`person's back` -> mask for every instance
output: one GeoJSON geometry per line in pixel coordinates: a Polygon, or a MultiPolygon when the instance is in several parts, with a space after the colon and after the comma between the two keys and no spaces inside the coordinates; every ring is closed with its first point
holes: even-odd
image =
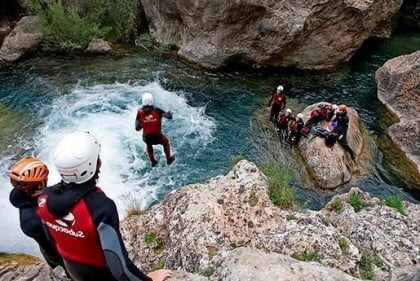
{"type": "Polygon", "coordinates": [[[113,281],[118,280],[131,281],[135,280],[160,281],[165,279],[171,275],[171,271],[155,271],[147,275],[141,272],[129,259],[120,234],[118,214],[114,202],[105,195],[96,185],[101,163],[99,158],[100,148],[99,141],[90,134],[81,132],[71,134],[65,137],[58,146],[53,159],[62,178],[61,182],[54,186],[46,189],[43,194],[39,196],[37,213],[49,229],[57,244],[57,249],[63,257],[67,269],[73,280],[78,281],[102,280],[107,281],[113,281]]]}
{"type": "Polygon", "coordinates": [[[24,158],[16,163],[11,169],[10,174],[11,185],[14,187],[10,193],[9,199],[12,205],[19,209],[19,213],[20,227],[23,233],[37,242],[41,252],[47,263],[53,268],[59,265],[64,267],[62,259],[56,248],[55,243],[48,238],[43,226],[40,218],[36,215],[37,201],[39,195],[46,185],[49,172],[45,164],[35,158],[24,158]]]}

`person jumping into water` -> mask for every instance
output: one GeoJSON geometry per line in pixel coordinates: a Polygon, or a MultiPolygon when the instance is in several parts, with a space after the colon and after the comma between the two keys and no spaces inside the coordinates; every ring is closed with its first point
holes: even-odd
{"type": "Polygon", "coordinates": [[[168,166],[175,160],[175,156],[170,154],[170,146],[168,138],[162,134],[161,130],[162,122],[162,116],[168,119],[172,119],[172,114],[170,111],[166,112],[159,108],[154,106],[154,101],[153,96],[150,92],[145,92],[142,97],[142,107],[138,110],[136,119],[135,124],[135,128],[137,132],[143,129],[143,140],[147,146],[147,153],[152,167],[156,166],[157,162],[154,156],[153,145],[163,145],[168,166]]]}

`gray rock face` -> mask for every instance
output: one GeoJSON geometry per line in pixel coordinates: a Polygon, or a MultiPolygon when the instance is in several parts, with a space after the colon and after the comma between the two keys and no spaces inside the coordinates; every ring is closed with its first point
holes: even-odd
{"type": "Polygon", "coordinates": [[[71,281],[66,276],[64,271],[61,267],[57,267],[53,272],[47,265],[41,261],[31,265],[24,265],[16,263],[9,263],[0,265],[0,280],[5,281],[11,281],[20,280],[24,281],[28,280],[35,281],[71,281]]]}
{"type": "MultiPolygon", "coordinates": [[[[333,189],[349,181],[355,169],[356,163],[351,158],[349,153],[343,149],[341,145],[337,142],[332,148],[326,147],[324,138],[318,137],[313,138],[311,134],[306,138],[302,138],[299,144],[299,150],[309,172],[317,186],[327,189],[333,189]]],[[[353,108],[348,108],[349,126],[347,134],[347,140],[349,145],[353,150],[357,159],[362,151],[364,142],[362,132],[361,122],[357,112],[353,108]]],[[[311,111],[317,108],[319,103],[307,107],[302,113],[305,121],[309,119],[311,111]]],[[[322,122],[317,125],[327,128],[327,122],[322,122]]]]}
{"type": "Polygon", "coordinates": [[[259,281],[276,280],[280,281],[297,280],[330,281],[353,281],[360,280],[346,274],[339,270],[327,267],[314,262],[302,262],[287,256],[274,253],[265,253],[249,248],[239,248],[234,250],[226,257],[221,265],[219,280],[229,281],[246,280],[259,281]]]}
{"type": "Polygon", "coordinates": [[[100,39],[94,38],[96,39],[92,39],[87,48],[84,52],[91,55],[96,55],[109,53],[112,49],[109,43],[106,41],[102,39],[100,39]]]}
{"type": "Polygon", "coordinates": [[[242,0],[235,1],[213,0],[141,0],[148,21],[151,34],[161,43],[175,45],[179,48],[178,56],[207,68],[217,68],[234,63],[242,63],[256,67],[264,66],[285,67],[291,66],[303,69],[322,69],[331,68],[349,60],[366,39],[372,36],[389,36],[389,24],[391,16],[396,13],[401,5],[402,0],[316,0],[312,1],[242,0]]]}
{"type": "MultiPolygon", "coordinates": [[[[268,197],[268,189],[265,177],[254,164],[246,161],[240,161],[227,176],[219,176],[203,184],[191,185],[176,191],[164,201],[138,216],[127,217],[121,224],[122,231],[129,253],[136,263],[147,271],[163,260],[167,268],[181,268],[190,272],[200,272],[210,267],[217,269],[233,249],[240,247],[248,247],[278,254],[291,255],[307,252],[317,253],[317,260],[323,265],[336,268],[354,276],[359,277],[361,259],[365,253],[379,256],[394,272],[403,267],[410,267],[409,274],[419,270],[420,253],[420,205],[404,203],[408,211],[408,216],[401,215],[393,209],[383,206],[379,199],[373,198],[357,189],[353,189],[350,193],[361,193],[364,207],[358,214],[347,202],[348,194],[342,195],[333,200],[340,200],[340,209],[332,203],[320,211],[294,211],[282,210],[272,205],[268,197]],[[155,243],[146,242],[145,236],[156,235],[155,243]]],[[[212,280],[224,280],[217,271],[212,276],[212,280]]],[[[379,270],[385,278],[375,280],[387,280],[389,273],[379,270]]]]}
{"type": "Polygon", "coordinates": [[[19,21],[14,29],[4,40],[0,50],[0,58],[8,62],[15,62],[24,55],[36,51],[40,45],[41,39],[40,24],[39,19],[35,16],[26,16],[19,21]]]}
{"type": "MultiPolygon", "coordinates": [[[[378,98],[388,109],[399,117],[399,122],[389,127],[388,132],[391,139],[401,148],[408,158],[417,168],[417,177],[420,181],[420,112],[418,107],[420,103],[420,50],[411,54],[402,56],[389,60],[380,68],[376,71],[376,79],[378,90],[378,98]]],[[[416,187],[420,189],[420,184],[416,187]]]]}

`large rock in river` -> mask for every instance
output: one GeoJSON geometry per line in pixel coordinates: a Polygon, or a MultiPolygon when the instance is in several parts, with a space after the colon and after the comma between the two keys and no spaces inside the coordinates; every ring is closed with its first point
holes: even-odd
{"type": "Polygon", "coordinates": [[[178,56],[207,68],[217,68],[232,64],[244,63],[255,67],[266,66],[291,66],[303,69],[324,69],[334,67],[341,63],[348,61],[365,40],[372,36],[389,37],[389,23],[392,15],[399,10],[403,0],[314,0],[310,1],[246,0],[141,0],[149,24],[150,32],[160,43],[178,46],[178,56]]]}
{"type": "MultiPolygon", "coordinates": [[[[306,138],[302,138],[299,144],[299,150],[309,173],[317,186],[327,189],[331,189],[339,186],[351,180],[351,178],[356,166],[356,162],[352,160],[348,152],[344,150],[338,141],[331,149],[325,145],[325,139],[320,137],[313,137],[310,135],[306,138]]],[[[362,151],[364,142],[361,123],[358,113],[352,108],[348,107],[349,127],[347,133],[347,142],[354,152],[356,160],[362,151]]],[[[305,121],[309,119],[311,111],[318,107],[319,103],[307,107],[302,113],[305,121]]],[[[328,123],[322,122],[317,125],[326,127],[328,123]]]]}
{"type": "Polygon", "coordinates": [[[416,187],[420,189],[420,184],[418,184],[420,180],[420,112],[419,108],[420,104],[420,50],[411,54],[402,56],[389,60],[380,68],[376,71],[376,79],[378,91],[378,98],[389,110],[398,116],[399,122],[389,127],[388,134],[392,140],[400,147],[407,157],[415,166],[414,172],[416,172],[415,179],[417,183],[416,187]]]}
{"type": "Polygon", "coordinates": [[[41,39],[42,35],[40,29],[40,23],[38,17],[34,16],[26,16],[19,21],[14,29],[4,40],[0,50],[0,58],[8,62],[14,62],[26,54],[36,51],[41,43],[41,39]]]}

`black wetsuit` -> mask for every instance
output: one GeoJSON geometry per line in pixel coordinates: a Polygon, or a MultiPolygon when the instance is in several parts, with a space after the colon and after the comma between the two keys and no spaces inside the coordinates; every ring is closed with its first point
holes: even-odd
{"type": "Polygon", "coordinates": [[[63,257],[68,271],[74,281],[91,281],[95,280],[108,281],[124,280],[125,281],[153,281],[138,269],[128,257],[119,229],[119,220],[117,210],[113,201],[109,198],[98,188],[93,185],[81,184],[70,184],[59,190],[48,188],[39,196],[37,213],[49,229],[57,244],[57,249],[63,257]]]}
{"type": "Polygon", "coordinates": [[[349,119],[346,112],[337,112],[336,115],[335,119],[337,123],[337,126],[333,132],[334,133],[336,133],[339,137],[338,141],[343,148],[348,152],[353,160],[355,159],[355,156],[353,151],[347,142],[347,134],[349,119]]]}
{"type": "Polygon", "coordinates": [[[37,198],[28,196],[25,192],[13,189],[10,194],[10,201],[14,207],[18,208],[19,210],[20,227],[24,234],[34,239],[38,244],[41,252],[47,263],[53,268],[59,265],[64,268],[64,264],[62,258],[58,252],[56,248],[55,243],[48,238],[46,232],[45,232],[40,218],[36,215],[37,203],[37,198]]]}

